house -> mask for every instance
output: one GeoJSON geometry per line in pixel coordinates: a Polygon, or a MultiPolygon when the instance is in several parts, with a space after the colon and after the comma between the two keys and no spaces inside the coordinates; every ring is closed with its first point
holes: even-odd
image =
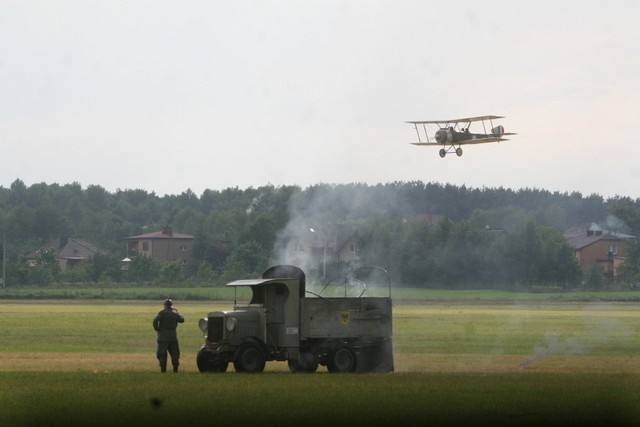
{"type": "Polygon", "coordinates": [[[59,264],[62,271],[71,270],[83,261],[99,253],[107,253],[107,251],[86,240],[74,238],[63,237],[49,242],[44,245],[37,250],[30,253],[25,256],[27,263],[31,266],[35,265],[35,261],[39,254],[45,251],[51,250],[55,252],[59,264]]]}
{"type": "Polygon", "coordinates": [[[358,246],[358,231],[356,226],[344,224],[331,224],[322,229],[316,229],[311,227],[301,228],[283,239],[283,263],[305,267],[315,267],[322,264],[341,262],[356,264],[360,261],[358,246]]]}
{"type": "Polygon", "coordinates": [[[174,232],[170,226],[166,225],[163,230],[145,234],[132,236],[125,238],[126,246],[126,257],[132,259],[139,255],[143,255],[149,257],[158,262],[168,262],[179,261],[184,266],[191,266],[192,262],[191,254],[194,238],[192,235],[174,232]]]}
{"type": "Polygon", "coordinates": [[[600,267],[604,275],[608,277],[615,277],[619,266],[625,261],[628,241],[635,237],[621,233],[605,230],[594,224],[588,227],[574,227],[563,234],[568,244],[573,248],[575,256],[580,265],[583,270],[590,268],[594,263],[600,267]]]}

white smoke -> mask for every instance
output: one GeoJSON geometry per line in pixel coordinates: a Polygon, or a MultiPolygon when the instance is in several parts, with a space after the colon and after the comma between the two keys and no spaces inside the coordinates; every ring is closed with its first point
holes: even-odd
{"type": "Polygon", "coordinates": [[[382,200],[389,195],[387,191],[379,192],[374,188],[354,184],[334,186],[319,185],[293,195],[289,204],[289,223],[277,234],[271,261],[271,265],[280,264],[292,264],[302,268],[305,273],[314,272],[321,272],[323,261],[329,262],[334,259],[334,251],[346,224],[355,224],[368,218],[377,210],[386,211],[390,208],[400,209],[404,206],[395,195],[393,200],[382,200]]]}
{"type": "Polygon", "coordinates": [[[260,193],[259,195],[253,198],[246,210],[246,214],[248,215],[254,212],[254,211],[259,205],[264,195],[264,193],[260,193]]]}
{"type": "Polygon", "coordinates": [[[311,247],[318,247],[318,239],[322,239],[322,246],[326,237],[326,220],[320,208],[326,201],[325,191],[316,191],[310,200],[302,200],[307,197],[307,192],[299,193],[294,193],[289,203],[289,221],[286,226],[277,233],[270,265],[285,264],[290,264],[301,268],[306,273],[314,269],[318,268],[316,254],[311,253],[311,247]]]}
{"type": "Polygon", "coordinates": [[[617,306],[609,304],[591,304],[586,307],[583,327],[586,331],[584,335],[563,337],[555,333],[546,333],[542,343],[534,347],[532,352],[519,364],[525,367],[537,362],[546,357],[553,356],[562,356],[579,355],[601,351],[629,350],[633,345],[633,340],[637,333],[629,324],[624,322],[618,314],[619,310],[617,306]]]}
{"type": "Polygon", "coordinates": [[[605,219],[603,226],[606,230],[618,233],[626,234],[630,233],[630,228],[620,219],[613,215],[608,215],[605,219]]]}
{"type": "Polygon", "coordinates": [[[545,357],[557,355],[570,355],[585,354],[590,350],[589,346],[582,338],[574,337],[562,338],[554,333],[547,333],[544,337],[544,343],[534,347],[533,352],[521,362],[521,366],[528,366],[536,362],[545,357]]]}

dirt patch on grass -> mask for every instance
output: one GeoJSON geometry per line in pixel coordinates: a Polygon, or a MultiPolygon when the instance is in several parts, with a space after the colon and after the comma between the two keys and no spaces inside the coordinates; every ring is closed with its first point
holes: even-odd
{"type": "MultiPolygon", "coordinates": [[[[581,355],[537,357],[512,355],[462,354],[422,354],[407,353],[394,355],[395,372],[426,372],[461,373],[540,372],[592,373],[640,373],[640,355],[625,356],[599,355],[581,355]]],[[[98,372],[121,371],[158,371],[158,365],[154,353],[111,353],[15,352],[2,352],[0,356],[0,372],[38,371],[61,372],[83,371],[98,372]]],[[[181,358],[181,371],[186,372],[197,372],[196,353],[186,351],[181,358]]],[[[268,362],[265,372],[289,372],[286,362],[268,362]]],[[[320,366],[318,372],[325,372],[326,368],[320,366]]],[[[229,365],[229,371],[233,373],[233,366],[229,365]]]]}
{"type": "Polygon", "coordinates": [[[554,372],[577,373],[640,373],[640,355],[623,356],[615,355],[566,355],[540,356],[473,354],[421,354],[400,354],[395,356],[395,368],[397,372],[485,372],[489,373],[506,372],[554,372]]]}
{"type": "MultiPolygon", "coordinates": [[[[0,372],[37,372],[41,371],[56,372],[73,372],[82,371],[97,372],[134,371],[140,372],[160,370],[154,353],[90,353],[68,352],[2,352],[0,356],[0,372]]],[[[183,352],[180,360],[182,372],[197,372],[196,353],[190,352],[183,352]]],[[[288,371],[287,363],[280,362],[268,362],[265,371],[267,372],[288,371]]],[[[233,365],[231,364],[228,371],[233,371],[233,365]]]]}
{"type": "Polygon", "coordinates": [[[126,353],[109,353],[103,354],[99,353],[53,352],[11,352],[0,354],[0,371],[101,371],[142,370],[148,370],[157,368],[157,361],[154,354],[126,353]]]}

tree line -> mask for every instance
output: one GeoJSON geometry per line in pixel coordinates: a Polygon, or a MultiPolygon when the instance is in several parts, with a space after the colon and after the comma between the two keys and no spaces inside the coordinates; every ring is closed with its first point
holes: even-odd
{"type": "MultiPolygon", "coordinates": [[[[78,183],[64,185],[40,183],[27,186],[19,178],[7,188],[0,186],[0,232],[5,241],[6,279],[10,286],[34,284],[127,282],[176,283],[218,283],[259,274],[278,259],[277,246],[289,224],[299,221],[316,224],[352,224],[358,227],[358,249],[362,264],[380,266],[389,271],[395,284],[420,287],[455,287],[510,288],[536,285],[574,287],[587,283],[602,284],[580,269],[561,233],[573,226],[598,223],[616,231],[640,235],[640,200],[618,196],[606,199],[596,194],[550,192],[542,189],[476,188],[431,182],[394,182],[374,185],[360,184],[319,184],[305,188],[290,186],[205,190],[200,196],[188,190],[176,195],[159,195],[140,189],[118,190],[112,193],[95,184],[84,188],[78,183]],[[160,229],[167,224],[175,231],[195,235],[192,255],[196,266],[188,271],[173,263],[160,264],[137,256],[125,271],[121,261],[126,254],[124,238],[160,229]],[[34,266],[27,266],[22,257],[47,242],[61,237],[72,237],[86,239],[107,250],[69,271],[61,272],[52,254],[39,253],[34,266]],[[449,220],[434,224],[419,220],[424,214],[441,215],[449,220]]],[[[627,284],[640,280],[640,250],[635,242],[619,279],[627,284]]],[[[338,274],[350,266],[334,263],[327,266],[329,274],[338,274]]]]}

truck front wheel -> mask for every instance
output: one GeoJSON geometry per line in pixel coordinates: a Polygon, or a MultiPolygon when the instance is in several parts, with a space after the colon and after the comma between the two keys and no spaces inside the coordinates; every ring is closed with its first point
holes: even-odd
{"type": "Polygon", "coordinates": [[[350,344],[344,343],[336,346],[330,353],[327,365],[329,372],[336,373],[343,373],[354,372],[357,367],[357,357],[354,349],[350,344]]]}
{"type": "Polygon", "coordinates": [[[254,373],[262,372],[264,370],[266,361],[265,356],[261,348],[256,343],[244,343],[237,351],[234,358],[234,367],[237,372],[254,373]]]}
{"type": "Polygon", "coordinates": [[[197,367],[201,373],[226,372],[228,366],[228,362],[223,361],[212,352],[207,349],[206,347],[202,347],[199,351],[197,355],[197,367]]]}

